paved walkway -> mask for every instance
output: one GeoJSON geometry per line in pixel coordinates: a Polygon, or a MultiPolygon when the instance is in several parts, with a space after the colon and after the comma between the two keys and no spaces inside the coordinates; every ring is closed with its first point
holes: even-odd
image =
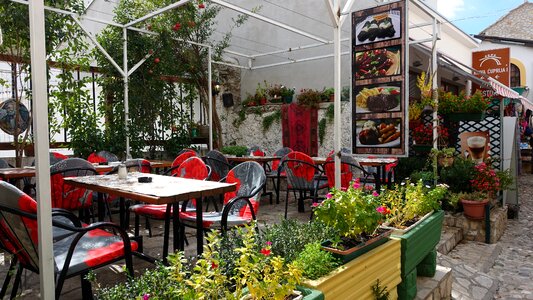
{"type": "MultiPolygon", "coordinates": [[[[518,219],[509,220],[507,229],[500,241],[496,244],[489,245],[472,242],[462,243],[447,255],[439,255],[439,260],[442,265],[453,268],[452,276],[454,276],[453,299],[533,299],[533,175],[521,175],[518,180],[519,200],[521,205],[518,219]],[[464,257],[457,254],[463,252],[464,257]]],[[[284,206],[284,193],[280,205],[269,205],[267,199],[262,201],[259,217],[260,223],[267,223],[278,222],[283,218],[284,206]]],[[[162,244],[162,222],[153,223],[154,238],[145,238],[145,251],[153,255],[160,255],[162,244]]],[[[38,276],[30,272],[26,272],[23,276],[23,299],[35,299],[38,295],[38,276]]],[[[107,268],[102,268],[96,272],[101,283],[110,284],[124,279],[120,264],[107,268]]],[[[81,294],[79,278],[68,279],[63,289],[62,298],[75,299],[81,299],[81,294]]],[[[302,214],[297,212],[296,205],[291,198],[289,206],[289,218],[305,221],[309,220],[309,213],[302,214]]],[[[187,233],[190,244],[186,249],[186,253],[192,255],[196,249],[194,231],[189,229],[187,233]]],[[[134,258],[134,266],[136,275],[140,274],[145,268],[150,268],[151,264],[134,258]]],[[[0,278],[2,281],[7,270],[6,262],[2,262],[3,256],[0,252],[0,278]]]]}

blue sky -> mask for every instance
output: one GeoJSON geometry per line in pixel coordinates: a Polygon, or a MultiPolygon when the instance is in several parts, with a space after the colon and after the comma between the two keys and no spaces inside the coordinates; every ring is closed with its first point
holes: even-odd
{"type": "Polygon", "coordinates": [[[524,3],[524,0],[439,0],[437,10],[449,20],[468,34],[478,34],[483,30],[514,8],[524,3]]]}

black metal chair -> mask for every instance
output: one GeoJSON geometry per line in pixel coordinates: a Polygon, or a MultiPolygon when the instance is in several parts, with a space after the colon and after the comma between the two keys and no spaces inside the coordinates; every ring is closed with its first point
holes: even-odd
{"type": "Polygon", "coordinates": [[[225,156],[220,152],[216,150],[210,150],[204,158],[205,163],[211,168],[211,172],[210,181],[218,181],[225,177],[229,171],[232,167],[225,156]]]}
{"type": "MultiPolygon", "coordinates": [[[[58,228],[68,233],[59,238],[54,234],[53,250],[54,258],[56,290],[56,300],[60,297],[64,281],[68,278],[80,275],[82,284],[82,294],[84,298],[92,298],[91,283],[85,278],[89,271],[125,258],[127,271],[130,277],[134,276],[131,253],[137,249],[137,243],[130,240],[126,232],[117,225],[112,223],[82,224],[75,215],[65,210],[55,210],[52,215],[56,217],[60,216],[63,221],[53,218],[54,231],[58,228]],[[118,235],[112,234],[108,230],[118,233],[118,235]]],[[[0,240],[2,245],[12,256],[11,264],[0,293],[2,299],[6,293],[12,274],[15,274],[15,280],[11,292],[11,298],[15,298],[20,284],[23,268],[39,274],[38,240],[37,203],[32,198],[7,182],[0,182],[0,240]]]]}
{"type": "MultiPolygon", "coordinates": [[[[235,166],[222,181],[228,183],[235,183],[237,186],[237,191],[224,194],[224,205],[221,212],[203,212],[203,230],[221,229],[224,234],[227,231],[228,227],[239,226],[255,220],[258,212],[260,202],[261,192],[266,181],[266,177],[262,166],[256,162],[248,161],[235,166]]],[[[180,214],[180,236],[184,237],[184,226],[196,228],[196,215],[197,211],[186,211],[186,203],[182,207],[180,214]]]]}
{"type": "Polygon", "coordinates": [[[288,147],[284,147],[278,150],[272,155],[278,159],[273,160],[270,166],[270,170],[266,171],[266,177],[272,179],[273,188],[276,194],[276,204],[279,204],[280,187],[281,179],[286,177],[285,172],[280,168],[282,158],[294,150],[288,147]]]}
{"type": "Polygon", "coordinates": [[[87,222],[93,202],[93,193],[87,189],[74,187],[64,182],[64,177],[75,177],[91,175],[95,175],[96,171],[93,165],[84,159],[78,158],[69,158],[58,162],[50,167],[51,192],[52,206],[54,208],[62,208],[70,211],[79,210],[79,215],[81,219],[85,214],[85,219],[87,222]]]}
{"type": "Polygon", "coordinates": [[[323,171],[315,165],[313,159],[304,153],[295,151],[293,151],[285,156],[281,165],[282,170],[286,172],[287,182],[287,188],[285,208],[285,220],[287,217],[289,192],[293,191],[298,203],[298,212],[304,212],[304,199],[312,199],[313,203],[318,203],[318,190],[328,188],[327,180],[324,180],[323,171]],[[298,192],[298,197],[296,194],[298,192]]]}

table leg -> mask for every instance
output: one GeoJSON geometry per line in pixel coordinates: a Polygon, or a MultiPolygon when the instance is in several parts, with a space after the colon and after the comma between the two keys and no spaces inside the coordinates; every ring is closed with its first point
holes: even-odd
{"type": "Polygon", "coordinates": [[[171,217],[171,212],[172,204],[167,204],[167,206],[165,216],[164,230],[163,247],[163,256],[162,258],[163,262],[166,262],[168,254],[169,238],[170,223],[171,217]]]}
{"type": "Polygon", "coordinates": [[[378,193],[381,189],[382,173],[381,175],[382,171],[381,167],[378,167],[376,168],[377,176],[376,175],[377,180],[375,186],[376,191],[378,191],[378,193]]]}
{"type": "Polygon", "coordinates": [[[180,229],[179,218],[179,203],[173,203],[172,206],[172,212],[173,232],[173,243],[174,251],[180,250],[184,250],[183,249],[180,245],[180,238],[181,238],[179,233],[180,229]]]}
{"type": "Polygon", "coordinates": [[[197,254],[199,255],[203,253],[203,209],[202,207],[203,197],[199,197],[196,201],[196,219],[197,225],[196,223],[197,235],[197,254]]]}
{"type": "Polygon", "coordinates": [[[98,210],[98,221],[100,222],[104,221],[105,213],[105,209],[104,198],[103,193],[99,192],[98,192],[97,196],[98,210]]]}
{"type": "Polygon", "coordinates": [[[125,220],[125,213],[126,215],[125,206],[125,199],[122,197],[120,197],[119,200],[119,217],[120,223],[119,223],[121,227],[122,228],[126,230],[129,226],[126,225],[125,220]]]}

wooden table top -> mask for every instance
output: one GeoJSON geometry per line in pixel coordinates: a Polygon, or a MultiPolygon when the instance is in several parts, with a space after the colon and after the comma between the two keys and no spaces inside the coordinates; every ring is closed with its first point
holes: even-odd
{"type": "Polygon", "coordinates": [[[111,194],[122,197],[154,204],[166,204],[179,202],[195,198],[217,195],[236,190],[237,185],[210,181],[205,181],[153,174],[149,174],[136,172],[128,173],[128,179],[118,179],[118,175],[102,175],[75,177],[65,178],[65,182],[73,186],[85,188],[98,192],[111,194]],[[153,182],[147,183],[138,183],[138,177],[151,177],[153,182]]]}
{"type": "Polygon", "coordinates": [[[264,163],[276,160],[276,159],[280,159],[280,157],[268,156],[244,156],[240,157],[230,156],[226,156],[226,157],[229,162],[238,162],[238,163],[250,161],[254,161],[260,163],[264,163]]]}
{"type": "Polygon", "coordinates": [[[5,179],[3,180],[15,179],[26,178],[35,176],[35,168],[3,168],[1,169],[0,170],[0,178],[5,179]]]}

